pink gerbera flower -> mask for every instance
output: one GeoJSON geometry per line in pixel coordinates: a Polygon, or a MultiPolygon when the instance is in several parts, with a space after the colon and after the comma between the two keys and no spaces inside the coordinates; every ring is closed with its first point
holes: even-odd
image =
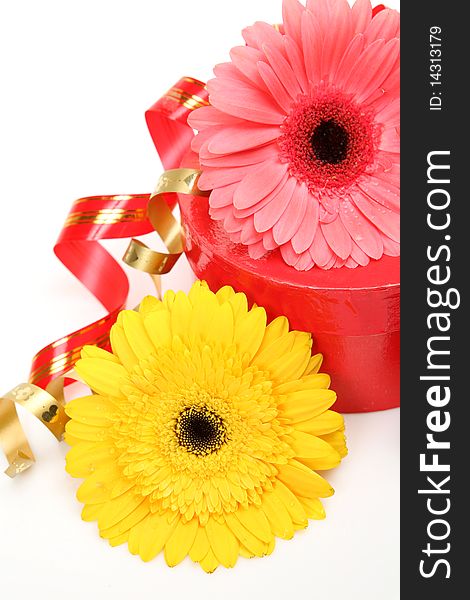
{"type": "Polygon", "coordinates": [[[232,62],[221,64],[214,69],[215,77],[208,84],[211,105],[194,111],[189,122],[199,133],[193,141],[193,149],[198,152],[203,173],[199,181],[200,189],[211,190],[209,202],[211,218],[220,220],[233,241],[246,245],[251,257],[258,258],[279,247],[285,261],[299,270],[363,265],[384,255],[399,256],[399,14],[386,8],[373,13],[369,0],[357,0],[352,8],[346,0],[307,0],[306,8],[296,0],[283,0],[283,25],[279,30],[261,21],[243,31],[246,46],[234,47],[230,53],[232,62]]]}

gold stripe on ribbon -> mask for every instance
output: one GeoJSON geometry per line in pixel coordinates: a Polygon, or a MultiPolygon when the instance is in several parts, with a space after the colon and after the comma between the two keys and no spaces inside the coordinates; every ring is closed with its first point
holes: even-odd
{"type": "Polygon", "coordinates": [[[150,197],[147,210],[149,220],[167,248],[167,253],[152,250],[135,238],[131,241],[123,259],[126,264],[149,274],[157,276],[169,272],[183,252],[183,241],[180,223],[173,215],[165,199],[165,194],[173,193],[203,196],[208,194],[199,190],[197,183],[201,172],[195,169],[182,168],[169,170],[162,174],[158,181],[154,192],[150,197]]]}
{"type": "Polygon", "coordinates": [[[166,93],[165,97],[176,101],[188,109],[193,110],[205,106],[209,106],[209,102],[205,100],[199,96],[194,94],[190,94],[179,88],[172,88],[166,93]]]}
{"type": "MultiPolygon", "coordinates": [[[[48,375],[52,375],[64,369],[72,368],[80,357],[82,346],[80,346],[56,356],[49,361],[46,365],[40,367],[31,373],[30,380],[34,384],[44,377],[48,375]]],[[[104,333],[91,342],[93,346],[103,347],[108,343],[109,337],[109,333],[104,333]]]]}
{"type": "Polygon", "coordinates": [[[83,211],[70,213],[63,227],[67,227],[80,224],[114,224],[124,222],[143,221],[146,217],[146,209],[138,208],[136,209],[102,209],[87,211],[83,211]]]}
{"type": "Polygon", "coordinates": [[[61,442],[68,419],[64,409],[65,403],[63,390],[65,377],[79,380],[75,373],[69,372],[65,376],[54,379],[45,390],[31,383],[24,383],[17,386],[0,398],[0,446],[3,450],[7,458],[8,466],[5,473],[12,478],[31,467],[35,463],[35,458],[19,420],[16,408],[16,404],[23,406],[41,422],[61,442]]]}

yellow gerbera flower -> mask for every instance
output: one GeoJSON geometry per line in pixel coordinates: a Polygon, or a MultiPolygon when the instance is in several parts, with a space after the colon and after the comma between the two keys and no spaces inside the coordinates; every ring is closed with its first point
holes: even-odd
{"type": "Polygon", "coordinates": [[[127,542],[130,551],[148,562],[163,550],[167,564],[174,567],[187,555],[210,573],[220,564],[232,568],[240,555],[248,557],[267,555],[273,551],[275,536],[290,539],[295,531],[306,527],[309,519],[324,519],[324,510],[319,499],[334,493],[328,482],[315,471],[335,467],[346,453],[342,416],[328,409],[336,399],[328,375],[318,373],[322,355],[311,356],[311,334],[290,330],[286,317],[279,317],[266,325],[266,311],[260,307],[248,308],[245,295],[225,286],[214,295],[203,282],[196,282],[188,294],[167,292],[162,302],[152,297],[145,298],[138,311],[122,311],[111,332],[112,354],[93,346],[85,347],[75,369],[95,393],[69,402],[66,409],[70,417],[65,438],[72,447],[67,456],[67,471],[74,477],[85,478],[76,495],[84,505],[83,520],[97,520],[101,535],[114,545],[127,542]]]}

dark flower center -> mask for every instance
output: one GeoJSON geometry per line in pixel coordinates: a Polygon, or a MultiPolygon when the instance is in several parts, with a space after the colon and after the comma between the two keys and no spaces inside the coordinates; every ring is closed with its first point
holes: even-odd
{"type": "Polygon", "coordinates": [[[199,456],[207,455],[217,451],[223,444],[226,440],[226,429],[223,420],[214,412],[205,408],[191,407],[183,410],[177,419],[175,429],[176,434],[179,444],[188,451],[199,456]]]}
{"type": "Polygon", "coordinates": [[[320,162],[331,164],[337,164],[342,162],[347,156],[349,144],[349,135],[346,129],[332,119],[327,120],[322,120],[315,129],[310,139],[310,143],[315,156],[320,162]]]}

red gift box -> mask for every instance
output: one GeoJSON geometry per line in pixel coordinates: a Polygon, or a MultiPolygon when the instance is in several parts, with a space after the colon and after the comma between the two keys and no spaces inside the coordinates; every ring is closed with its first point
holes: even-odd
{"type": "MultiPolygon", "coordinates": [[[[231,242],[220,222],[213,221],[208,214],[208,198],[180,195],[179,200],[187,257],[197,277],[206,280],[214,291],[224,285],[231,285],[238,291],[245,292],[249,300],[265,307],[270,319],[283,314],[288,318],[292,328],[313,333],[313,351],[324,354],[323,370],[332,376],[332,388],[339,394],[335,409],[341,412],[360,412],[382,410],[399,406],[399,340],[400,336],[399,307],[400,292],[399,275],[399,258],[386,256],[363,267],[324,270],[317,268],[301,273],[285,263],[277,251],[262,259],[252,260],[245,247],[231,242]]],[[[183,159],[181,167],[199,168],[197,156],[191,152],[183,159]]]]}

